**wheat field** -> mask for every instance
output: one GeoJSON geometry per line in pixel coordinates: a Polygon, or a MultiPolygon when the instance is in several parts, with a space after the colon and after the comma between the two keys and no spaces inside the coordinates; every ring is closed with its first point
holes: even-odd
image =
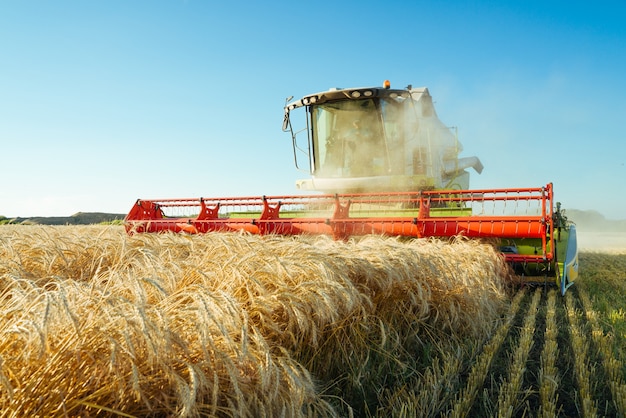
{"type": "Polygon", "coordinates": [[[451,401],[461,372],[499,324],[507,304],[507,267],[491,246],[473,241],[401,240],[375,237],[341,243],[324,237],[262,237],[238,234],[176,235],[172,234],[127,236],[120,226],[3,226],[0,230],[0,416],[210,416],[229,417],[284,416],[368,416],[396,414],[436,414],[451,401]]]}

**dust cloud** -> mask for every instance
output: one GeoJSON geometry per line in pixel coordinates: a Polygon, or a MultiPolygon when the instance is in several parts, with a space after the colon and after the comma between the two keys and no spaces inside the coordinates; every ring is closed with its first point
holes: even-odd
{"type": "Polygon", "coordinates": [[[570,210],[567,214],[568,218],[576,224],[579,251],[614,253],[626,254],[626,220],[617,221],[604,219],[604,216],[596,211],[588,211],[570,210]]]}
{"type": "Polygon", "coordinates": [[[579,251],[598,252],[607,253],[626,254],[626,233],[620,232],[592,231],[587,230],[577,231],[577,235],[579,251]]]}

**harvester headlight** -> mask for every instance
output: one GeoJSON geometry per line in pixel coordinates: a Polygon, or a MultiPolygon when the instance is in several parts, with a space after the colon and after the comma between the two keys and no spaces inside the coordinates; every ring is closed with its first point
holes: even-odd
{"type": "Polygon", "coordinates": [[[317,96],[313,96],[311,97],[310,98],[310,103],[312,103],[312,104],[317,102],[317,98],[318,100],[317,96]]]}
{"type": "Polygon", "coordinates": [[[373,92],[369,90],[367,90],[363,92],[363,95],[366,97],[371,97],[373,94],[373,92]]]}
{"type": "Polygon", "coordinates": [[[308,97],[304,97],[302,101],[304,105],[308,105],[309,103],[309,99],[308,97]]]}
{"type": "Polygon", "coordinates": [[[352,91],[350,95],[352,96],[350,97],[357,98],[361,96],[361,92],[357,90],[353,91],[352,91]]]}

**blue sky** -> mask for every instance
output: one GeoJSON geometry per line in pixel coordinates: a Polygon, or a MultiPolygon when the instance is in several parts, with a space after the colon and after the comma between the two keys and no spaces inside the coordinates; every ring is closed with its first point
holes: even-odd
{"type": "Polygon", "coordinates": [[[480,156],[485,168],[481,175],[472,174],[473,188],[536,187],[553,181],[556,198],[567,208],[598,211],[610,219],[626,219],[626,24],[626,6],[621,2],[526,1],[522,2],[473,1],[463,2],[348,1],[282,2],[171,0],[81,0],[0,0],[0,153],[1,159],[0,216],[67,216],[80,211],[127,212],[137,198],[294,194],[295,180],[307,176],[294,168],[290,136],[281,130],[284,100],[336,87],[376,86],[388,78],[397,89],[410,84],[429,88],[441,121],[458,129],[465,156],[480,156]]]}

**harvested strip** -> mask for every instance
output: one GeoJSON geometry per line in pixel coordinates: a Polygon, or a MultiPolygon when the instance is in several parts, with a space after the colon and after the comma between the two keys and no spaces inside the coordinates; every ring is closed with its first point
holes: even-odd
{"type": "Polygon", "coordinates": [[[591,325],[592,331],[592,337],[602,356],[602,363],[609,380],[609,385],[618,416],[625,416],[626,412],[626,385],[623,380],[622,369],[621,363],[614,357],[612,349],[613,345],[612,334],[604,334],[598,320],[598,315],[593,309],[587,293],[584,289],[579,289],[579,297],[584,308],[587,319],[591,325]]]}
{"type": "Polygon", "coordinates": [[[513,360],[509,370],[509,379],[501,385],[498,398],[498,409],[500,417],[511,417],[516,406],[516,402],[521,386],[526,364],[533,341],[533,337],[535,330],[536,311],[541,297],[541,289],[536,289],[527,315],[525,319],[519,339],[517,348],[513,355],[513,360]]]}
{"type": "Polygon", "coordinates": [[[377,416],[393,416],[407,418],[433,417],[442,412],[450,401],[462,365],[460,353],[456,352],[449,352],[444,355],[442,360],[435,358],[432,364],[426,371],[421,379],[413,386],[403,386],[398,390],[385,395],[387,410],[379,410],[377,416]]]}
{"type": "Polygon", "coordinates": [[[553,288],[548,295],[546,314],[546,329],[544,335],[544,345],[541,356],[541,367],[539,373],[539,391],[541,404],[539,417],[550,418],[557,416],[556,406],[558,398],[557,393],[560,378],[556,364],[556,360],[558,356],[558,345],[557,341],[558,329],[556,318],[556,292],[553,288]]]}
{"type": "Polygon", "coordinates": [[[466,417],[470,410],[478,393],[479,388],[483,385],[486,376],[494,356],[504,341],[508,333],[514,318],[520,306],[521,301],[526,293],[525,289],[517,293],[511,304],[510,308],[503,323],[498,329],[489,343],[485,346],[483,351],[478,359],[472,368],[465,387],[458,396],[452,411],[449,417],[459,418],[466,417]]]}
{"type": "Polygon", "coordinates": [[[592,398],[592,393],[591,378],[593,374],[593,366],[588,366],[588,356],[589,344],[578,318],[579,313],[575,309],[571,291],[566,294],[567,315],[570,325],[570,331],[572,342],[574,357],[575,374],[578,382],[578,386],[580,397],[582,404],[582,413],[585,418],[589,418],[597,416],[597,407],[592,398]]]}

